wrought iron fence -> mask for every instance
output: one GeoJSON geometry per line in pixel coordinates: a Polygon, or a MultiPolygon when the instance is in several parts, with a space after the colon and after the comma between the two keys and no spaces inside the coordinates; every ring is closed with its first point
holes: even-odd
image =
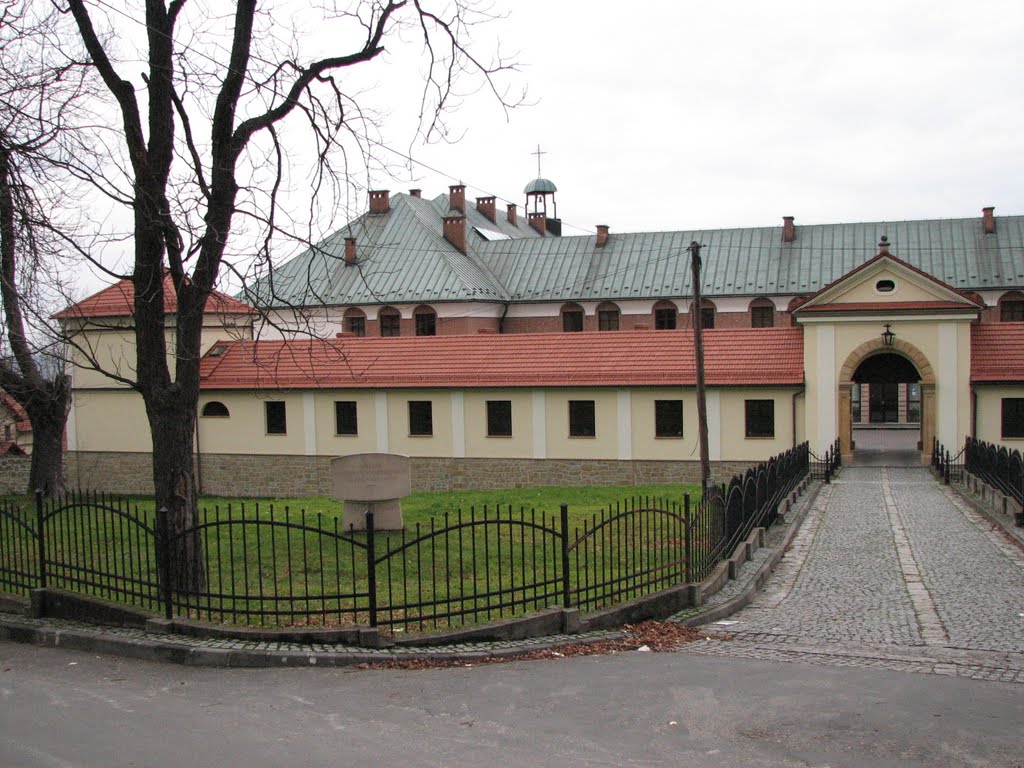
{"type": "Polygon", "coordinates": [[[953,456],[937,438],[933,438],[932,455],[931,459],[932,465],[943,479],[945,484],[952,482],[961,482],[963,478],[964,463],[962,459],[965,455],[966,446],[953,456]]]}
{"type": "Polygon", "coordinates": [[[837,470],[842,466],[842,457],[839,439],[837,437],[820,457],[810,451],[810,474],[812,479],[822,480],[826,483],[830,483],[837,470]]]}
{"type": "Polygon", "coordinates": [[[1002,493],[1016,501],[1018,508],[1015,516],[1019,525],[1024,525],[1024,459],[1021,452],[968,437],[963,451],[965,469],[1002,493]]]}
{"type": "MultiPolygon", "coordinates": [[[[340,626],[360,624],[400,631],[455,627],[560,606],[593,611],[680,584],[700,581],[757,526],[773,524],[779,504],[810,471],[810,452],[806,443],[754,467],[693,503],[687,494],[681,503],[649,497],[628,499],[571,528],[567,505],[555,513],[506,506],[446,514],[400,531],[377,531],[372,512],[367,514],[365,531],[341,530],[338,516],[258,505],[234,505],[203,510],[193,524],[172,535],[163,509],[153,512],[107,495],[75,493],[48,502],[37,496],[34,510],[0,502],[0,590],[18,595],[46,585],[116,601],[174,617],[263,626],[340,626]],[[171,556],[185,536],[201,542],[202,577],[184,592],[170,588],[171,556]]],[[[825,474],[830,477],[839,458],[836,450],[827,463],[825,474]]]]}

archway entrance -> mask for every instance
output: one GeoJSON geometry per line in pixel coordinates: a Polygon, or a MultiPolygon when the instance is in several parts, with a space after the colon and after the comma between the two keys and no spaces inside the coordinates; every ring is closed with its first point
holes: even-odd
{"type": "Polygon", "coordinates": [[[855,463],[908,464],[920,463],[930,449],[935,423],[934,376],[930,365],[918,349],[898,339],[890,348],[879,340],[869,342],[854,350],[840,371],[838,400],[839,410],[838,418],[841,449],[845,459],[855,463]]]}

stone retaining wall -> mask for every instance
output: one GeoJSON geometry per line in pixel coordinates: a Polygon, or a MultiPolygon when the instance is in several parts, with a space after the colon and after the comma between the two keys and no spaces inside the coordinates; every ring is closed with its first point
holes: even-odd
{"type": "Polygon", "coordinates": [[[30,476],[31,456],[1,456],[0,461],[0,495],[20,495],[26,493],[30,476]]]}
{"type": "MultiPolygon", "coordinates": [[[[462,489],[494,489],[515,487],[628,485],[699,482],[699,463],[692,461],[657,461],[413,458],[411,462],[413,491],[442,491],[462,489]]],[[[279,455],[255,455],[203,454],[201,468],[202,494],[253,497],[280,497],[330,495],[331,490],[330,457],[279,455]]],[[[151,456],[143,453],[69,452],[66,457],[68,484],[73,487],[120,493],[149,494],[153,492],[151,456]]],[[[712,479],[719,483],[727,481],[732,475],[746,470],[749,462],[712,462],[712,479]]]]}

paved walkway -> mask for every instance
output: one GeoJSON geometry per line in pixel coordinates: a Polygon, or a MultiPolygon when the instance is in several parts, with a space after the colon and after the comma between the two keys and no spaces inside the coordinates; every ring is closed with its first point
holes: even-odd
{"type": "Polygon", "coordinates": [[[1024,683],[1024,553],[987,520],[922,468],[848,467],[833,484],[822,489],[776,572],[747,608],[708,629],[730,642],[715,639],[686,646],[682,652],[890,668],[1024,683]]]}

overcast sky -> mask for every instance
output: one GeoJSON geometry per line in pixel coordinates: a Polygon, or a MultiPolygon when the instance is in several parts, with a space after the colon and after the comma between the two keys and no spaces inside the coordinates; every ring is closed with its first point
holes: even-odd
{"type": "Polygon", "coordinates": [[[457,144],[420,149],[418,157],[441,174],[421,168],[417,183],[377,178],[377,184],[398,191],[421,185],[430,197],[457,179],[468,184],[467,197],[490,193],[521,204],[523,186],[536,175],[535,147],[541,144],[543,175],[558,184],[558,212],[565,223],[589,231],[600,222],[619,232],[780,224],[784,214],[802,223],[978,216],[983,205],[996,205],[996,214],[1024,214],[1024,2],[817,2],[654,2],[627,4],[578,0],[518,0],[506,3],[508,18],[496,24],[504,50],[519,51],[523,82],[536,105],[513,111],[508,120],[483,93],[468,99],[453,122],[467,132],[457,144]]]}

